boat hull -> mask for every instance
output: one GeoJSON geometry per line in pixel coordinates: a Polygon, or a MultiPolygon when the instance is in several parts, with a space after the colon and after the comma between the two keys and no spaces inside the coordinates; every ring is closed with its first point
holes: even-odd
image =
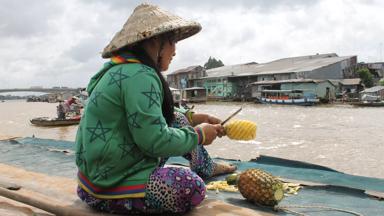
{"type": "Polygon", "coordinates": [[[366,107],[382,107],[384,106],[384,102],[353,102],[355,103],[350,103],[355,106],[366,107]]]}
{"type": "Polygon", "coordinates": [[[263,98],[263,96],[260,100],[261,103],[270,104],[276,104],[293,105],[297,105],[310,106],[319,103],[319,99],[304,98],[296,99],[277,99],[263,98]]]}
{"type": "Polygon", "coordinates": [[[55,118],[43,117],[39,117],[37,118],[31,119],[30,121],[33,125],[40,126],[66,126],[79,124],[80,120],[80,118],[64,119],[65,120],[55,118]]]}

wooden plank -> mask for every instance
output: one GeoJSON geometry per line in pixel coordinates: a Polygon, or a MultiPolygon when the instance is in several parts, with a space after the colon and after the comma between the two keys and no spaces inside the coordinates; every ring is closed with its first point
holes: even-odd
{"type": "Polygon", "coordinates": [[[74,215],[83,216],[92,216],[95,214],[85,209],[75,208],[72,206],[64,206],[59,203],[60,202],[55,201],[51,198],[43,199],[39,199],[36,197],[20,193],[1,187],[0,188],[0,195],[13,200],[32,206],[43,210],[58,216],[70,216],[74,215]]]}
{"type": "MultiPolygon", "coordinates": [[[[7,197],[13,200],[26,204],[26,206],[34,206],[57,215],[86,215],[84,216],[93,215],[113,215],[95,212],[77,198],[76,191],[77,184],[75,180],[62,177],[50,176],[40,173],[32,172],[16,167],[3,164],[0,164],[0,174],[1,172],[0,181],[4,187],[0,189],[1,196],[7,197]],[[11,186],[20,186],[19,191],[12,191],[4,189],[11,186]]],[[[207,199],[196,208],[186,215],[192,216],[205,215],[233,215],[246,216],[250,215],[261,216],[270,216],[271,214],[229,204],[219,200],[207,199]]]]}

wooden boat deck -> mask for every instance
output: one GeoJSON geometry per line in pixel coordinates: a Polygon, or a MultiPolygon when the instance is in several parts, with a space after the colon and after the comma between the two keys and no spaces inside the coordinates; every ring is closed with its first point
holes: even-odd
{"type": "MultiPolygon", "coordinates": [[[[41,201],[49,201],[49,204],[58,204],[57,208],[68,207],[78,210],[76,216],[81,211],[88,213],[94,213],[77,198],[75,190],[76,186],[76,168],[74,162],[73,142],[32,138],[20,138],[15,140],[1,141],[3,155],[0,159],[0,183],[20,185],[22,189],[16,191],[33,198],[37,198],[41,201]],[[52,148],[57,149],[52,152],[52,148]]],[[[357,212],[367,215],[380,215],[384,210],[382,203],[384,199],[384,179],[371,178],[346,174],[323,166],[268,156],[259,155],[255,160],[247,161],[241,161],[215,158],[221,160],[235,164],[240,171],[252,168],[259,168],[292,182],[297,183],[303,186],[297,195],[288,196],[279,203],[283,206],[319,204],[357,212]]],[[[207,191],[208,198],[197,208],[188,215],[288,215],[284,212],[276,212],[269,208],[265,208],[249,203],[238,193],[207,191]]],[[[180,157],[168,159],[168,165],[188,165],[188,161],[180,157]]],[[[4,202],[4,198],[0,198],[0,209],[10,209],[8,199],[4,202]]],[[[318,215],[329,215],[330,212],[317,210],[318,215]]],[[[223,180],[226,176],[220,176],[207,181],[223,180]]]]}
{"type": "MultiPolygon", "coordinates": [[[[55,208],[50,212],[19,202],[0,196],[0,215],[25,215],[48,216],[53,216],[52,211],[56,211],[55,214],[85,216],[96,215],[116,215],[114,214],[107,214],[95,212],[82,202],[79,199],[76,195],[77,182],[73,179],[63,177],[51,176],[39,173],[29,171],[16,167],[3,164],[0,164],[0,185],[6,186],[11,184],[21,186],[19,190],[15,191],[11,191],[11,193],[29,198],[32,202],[45,204],[46,206],[55,208]]],[[[211,215],[230,215],[247,216],[251,215],[260,216],[269,216],[273,214],[253,210],[229,204],[222,201],[211,199],[206,199],[201,205],[187,214],[188,216],[211,215]]]]}

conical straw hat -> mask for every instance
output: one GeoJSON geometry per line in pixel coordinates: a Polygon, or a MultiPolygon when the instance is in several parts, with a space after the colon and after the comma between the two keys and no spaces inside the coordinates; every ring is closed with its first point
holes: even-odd
{"type": "Polygon", "coordinates": [[[174,32],[174,38],[178,41],[186,38],[198,33],[201,29],[201,25],[198,23],[193,21],[189,21],[162,9],[157,6],[145,3],[137,6],[120,31],[116,33],[111,41],[104,49],[102,55],[103,58],[108,58],[112,57],[112,53],[124,47],[131,46],[143,40],[165,33],[170,32],[174,32]]]}

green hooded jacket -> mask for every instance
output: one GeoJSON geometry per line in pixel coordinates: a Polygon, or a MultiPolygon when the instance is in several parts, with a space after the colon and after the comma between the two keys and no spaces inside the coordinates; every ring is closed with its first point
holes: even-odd
{"type": "Polygon", "coordinates": [[[95,197],[108,199],[121,198],[144,197],[145,193],[145,187],[150,175],[158,165],[161,157],[181,156],[195,148],[198,143],[198,135],[192,127],[185,127],[180,129],[168,127],[165,119],[162,114],[163,88],[160,80],[155,71],[151,68],[139,63],[120,64],[116,65],[108,62],[96,75],[92,77],[87,89],[90,96],[78,129],[76,139],[76,163],[78,167],[78,178],[79,186],[95,197]]]}

